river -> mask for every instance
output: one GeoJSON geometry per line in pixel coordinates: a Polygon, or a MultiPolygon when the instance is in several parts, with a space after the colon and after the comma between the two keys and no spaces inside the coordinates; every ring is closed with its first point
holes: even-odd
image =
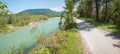
{"type": "Polygon", "coordinates": [[[45,33],[48,35],[53,32],[57,29],[58,29],[59,25],[58,26],[59,20],[61,18],[58,17],[54,17],[56,18],[49,18],[48,21],[40,23],[34,26],[24,26],[20,28],[13,32],[5,34],[6,35],[0,34],[0,52],[3,52],[10,51],[13,46],[16,48],[14,49],[18,49],[19,48],[21,43],[23,44],[25,50],[29,50],[28,51],[35,46],[37,42],[37,38],[40,34],[44,32],[45,33]]]}

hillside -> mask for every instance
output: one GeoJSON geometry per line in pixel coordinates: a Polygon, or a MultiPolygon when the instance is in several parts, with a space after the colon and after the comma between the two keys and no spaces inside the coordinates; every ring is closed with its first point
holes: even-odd
{"type": "Polygon", "coordinates": [[[28,9],[26,10],[25,10],[21,12],[20,13],[20,14],[23,13],[36,14],[60,14],[62,12],[57,12],[50,9],[28,9]]]}

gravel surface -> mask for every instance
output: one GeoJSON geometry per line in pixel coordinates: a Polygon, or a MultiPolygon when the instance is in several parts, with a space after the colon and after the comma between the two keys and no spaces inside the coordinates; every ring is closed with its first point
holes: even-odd
{"type": "Polygon", "coordinates": [[[94,26],[89,23],[84,22],[83,20],[77,19],[76,18],[76,22],[79,29],[79,34],[80,32],[81,36],[84,40],[88,46],[90,51],[91,51],[91,54],[120,54],[120,37],[119,39],[120,35],[119,37],[115,35],[112,33],[105,31],[102,30],[94,26]]]}

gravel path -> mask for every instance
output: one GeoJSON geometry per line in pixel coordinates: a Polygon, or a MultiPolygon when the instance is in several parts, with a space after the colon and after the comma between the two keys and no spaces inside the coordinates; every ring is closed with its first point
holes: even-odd
{"type": "Polygon", "coordinates": [[[79,34],[80,32],[81,36],[87,44],[89,48],[89,50],[90,50],[92,54],[120,54],[120,38],[117,37],[119,36],[116,36],[113,34],[109,32],[101,30],[101,29],[94,27],[96,26],[90,25],[90,24],[83,21],[79,19],[76,19],[77,25],[79,29],[79,34]]]}

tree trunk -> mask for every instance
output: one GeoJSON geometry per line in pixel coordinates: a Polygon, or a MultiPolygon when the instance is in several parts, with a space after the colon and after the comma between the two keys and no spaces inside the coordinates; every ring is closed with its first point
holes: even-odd
{"type": "Polygon", "coordinates": [[[107,0],[104,0],[105,5],[104,12],[103,22],[107,22],[108,21],[107,12],[107,0]]]}
{"type": "Polygon", "coordinates": [[[97,0],[95,0],[95,4],[96,12],[96,21],[99,21],[99,1],[97,0]]]}
{"type": "Polygon", "coordinates": [[[108,20],[107,13],[108,15],[107,10],[107,0],[105,0],[105,22],[109,21],[108,20]]]}

